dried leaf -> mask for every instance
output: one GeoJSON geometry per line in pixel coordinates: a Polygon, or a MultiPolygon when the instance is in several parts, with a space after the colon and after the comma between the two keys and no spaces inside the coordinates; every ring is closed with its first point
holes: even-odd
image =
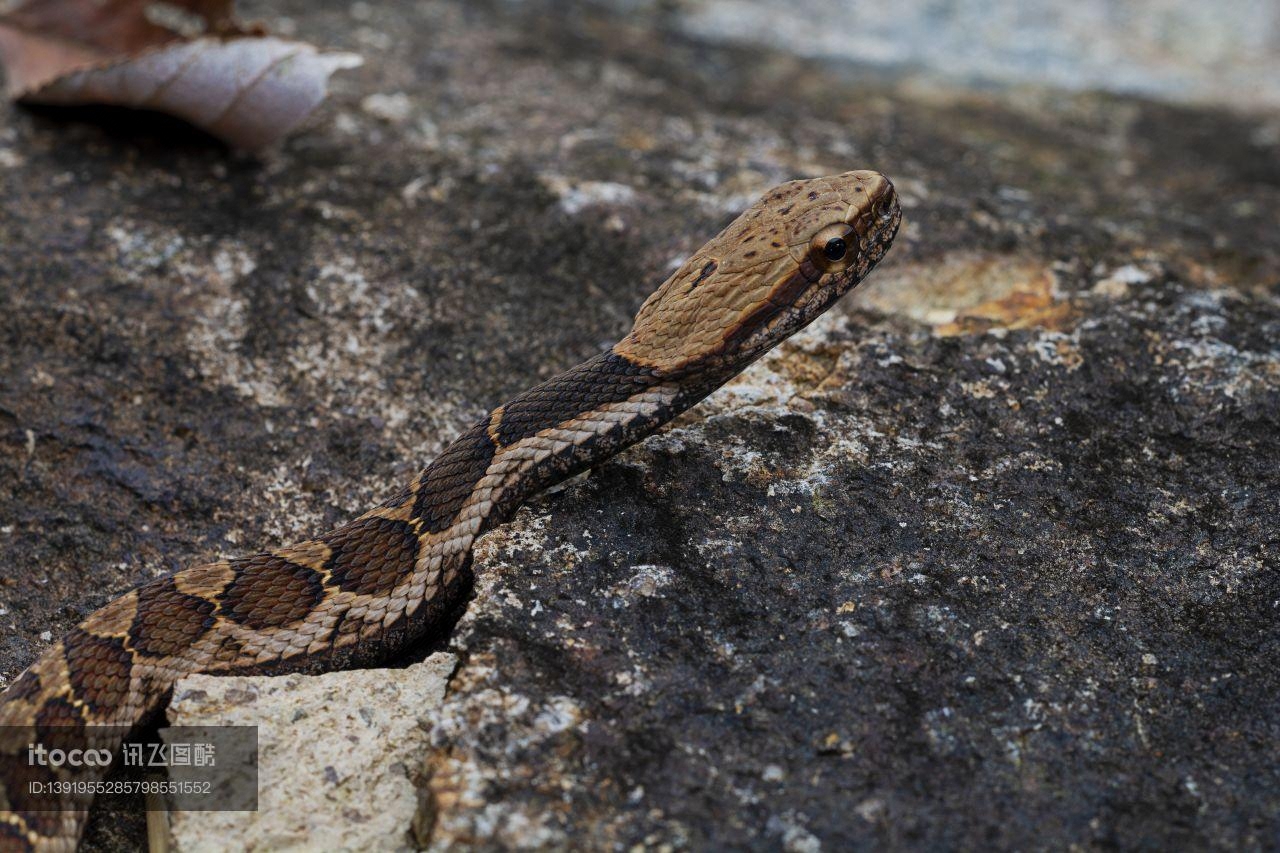
{"type": "Polygon", "coordinates": [[[0,19],[0,60],[6,69],[8,96],[32,103],[67,105],[103,104],[161,111],[178,116],[242,149],[259,149],[283,137],[316,108],[325,96],[327,80],[335,70],[359,66],[361,58],[350,53],[322,53],[309,44],[275,38],[238,24],[232,16],[232,0],[57,0],[30,0],[0,19]]]}

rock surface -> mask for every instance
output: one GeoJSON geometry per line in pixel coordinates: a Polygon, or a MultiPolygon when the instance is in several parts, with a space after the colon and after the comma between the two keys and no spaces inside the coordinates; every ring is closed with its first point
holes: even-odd
{"type": "Polygon", "coordinates": [[[258,726],[258,811],[175,812],[169,820],[173,849],[186,853],[212,853],[233,847],[246,850],[312,849],[317,850],[388,851],[411,848],[411,828],[419,803],[421,763],[432,724],[457,661],[454,655],[440,653],[406,669],[359,671],[273,678],[191,676],[178,682],[167,715],[169,724],[181,726],[248,725],[258,726]]]}
{"type": "MultiPolygon", "coordinates": [[[[390,492],[479,413],[623,335],[634,309],[670,269],[765,187],[791,177],[873,166],[896,179],[908,220],[888,260],[858,295],[665,432],[530,506],[480,546],[477,594],[457,627],[434,645],[459,655],[459,667],[425,748],[415,844],[448,847],[706,848],[1071,847],[1263,849],[1280,843],[1277,516],[1280,512],[1280,116],[1045,90],[965,91],[756,48],[709,44],[665,27],[661,13],[622,15],[581,3],[271,4],[272,30],[366,55],[308,132],[265,161],[238,159],[169,121],[1,108],[0,187],[0,668],[10,678],[85,614],[141,581],[185,565],[300,539],[350,517],[390,492]]],[[[87,848],[133,850],[144,836],[139,814],[96,812],[87,848]]]]}
{"type": "MultiPolygon", "coordinates": [[[[932,0],[897,0],[891,4],[864,0],[695,0],[671,5],[675,25],[692,34],[715,41],[773,44],[805,56],[821,56],[890,66],[902,72],[1018,83],[1034,82],[1072,89],[1095,89],[1209,103],[1276,108],[1280,103],[1280,6],[1248,0],[1219,0],[1211,5],[1189,0],[989,0],[943,3],[932,0]]],[[[664,0],[612,0],[622,8],[664,0]]]]}

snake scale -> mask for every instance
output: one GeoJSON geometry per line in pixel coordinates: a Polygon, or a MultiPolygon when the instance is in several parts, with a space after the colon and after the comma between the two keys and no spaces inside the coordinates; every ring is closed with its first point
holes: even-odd
{"type": "MultiPolygon", "coordinates": [[[[890,247],[901,218],[892,182],[875,172],[855,171],[836,176],[788,182],[772,189],[675,271],[642,305],[628,334],[609,350],[518,395],[467,429],[399,493],[350,522],[312,540],[250,556],[202,565],[154,580],[102,607],[50,648],[0,695],[0,725],[43,735],[67,726],[99,747],[117,748],[119,733],[92,737],[97,726],[133,727],[159,715],[177,679],[191,673],[267,673],[329,670],[384,660],[440,624],[470,589],[472,545],[481,534],[508,519],[527,497],[632,445],[708,395],[772,347],[812,321],[867,275],[890,247]]],[[[28,798],[28,783],[49,772],[26,764],[20,739],[0,748],[0,850],[72,850],[78,842],[91,798],[67,798],[57,810],[37,810],[28,798]]]]}

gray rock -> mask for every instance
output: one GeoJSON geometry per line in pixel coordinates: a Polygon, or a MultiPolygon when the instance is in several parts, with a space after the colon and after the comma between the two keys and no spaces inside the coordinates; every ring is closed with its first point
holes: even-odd
{"type": "MultiPolygon", "coordinates": [[[[1273,108],[1280,104],[1280,55],[1276,48],[1280,27],[1280,7],[1246,0],[1220,0],[1210,6],[1190,0],[1078,0],[1069,4],[1048,0],[989,0],[938,4],[929,0],[899,0],[893,3],[839,0],[690,0],[676,5],[680,29],[710,40],[772,44],[801,55],[820,56],[920,70],[937,75],[1019,83],[1047,83],[1070,89],[1097,89],[1177,99],[1273,108]]],[[[632,7],[645,0],[611,0],[613,6],[632,7]]]]}
{"type": "Polygon", "coordinates": [[[1190,290],[1161,276],[1125,297],[1080,296],[1083,319],[1068,332],[1002,329],[952,338],[892,319],[837,317],[769,359],[686,421],[523,512],[517,523],[483,542],[480,592],[453,635],[465,663],[433,733],[437,847],[647,843],[698,848],[1031,847],[1056,820],[1057,843],[1130,846],[1173,838],[1263,848],[1273,839],[1276,786],[1265,781],[1276,764],[1272,618],[1276,593],[1270,520],[1280,509],[1275,474],[1264,469],[1280,452],[1274,411],[1280,389],[1280,353],[1198,335],[1193,327],[1226,330],[1280,322],[1276,302],[1190,290]]]}
{"type": "MultiPolygon", "coordinates": [[[[670,429],[532,505],[481,544],[478,592],[456,629],[413,655],[449,647],[461,663],[427,745],[414,842],[429,846],[634,848],[1270,848],[1280,836],[1276,527],[1280,448],[1280,136],[1275,115],[1036,89],[968,91],[754,47],[708,44],[642,10],[626,17],[583,4],[315,4],[271,6],[298,37],[367,55],[311,126],[268,161],[239,160],[167,121],[2,108],[0,161],[0,668],[10,678],[85,614],[150,576],[310,536],[384,498],[478,414],[620,337],[639,303],[671,268],[766,186],[796,176],[872,166],[895,178],[908,218],[896,247],[863,292],[670,429]],[[361,107],[375,93],[405,93],[392,122],[361,107]]],[[[94,814],[88,849],[135,850],[143,836],[140,807],[94,814]]]]}

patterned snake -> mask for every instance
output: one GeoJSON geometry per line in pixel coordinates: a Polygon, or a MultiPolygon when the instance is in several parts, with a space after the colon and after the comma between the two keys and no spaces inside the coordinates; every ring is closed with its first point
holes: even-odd
{"type": "MultiPolygon", "coordinates": [[[[65,725],[87,737],[99,725],[136,727],[159,715],[176,680],[190,673],[267,673],[328,670],[384,660],[436,627],[468,593],[473,543],[482,533],[507,520],[527,497],[637,442],[692,406],[781,341],[812,321],[867,275],[891,245],[901,219],[893,184],[876,172],[856,171],[836,176],[791,182],[775,187],[682,265],[642,304],[630,333],[609,350],[513,398],[468,429],[396,495],[358,518],[313,540],[251,556],[202,565],[157,579],[105,605],[50,648],[0,695],[0,725],[43,734],[65,725]]],[[[82,830],[90,798],[67,798],[56,811],[35,809],[26,784],[41,775],[24,761],[26,737],[0,745],[0,849],[72,850],[82,830]]],[[[115,749],[120,735],[101,735],[94,745],[115,749]]]]}

